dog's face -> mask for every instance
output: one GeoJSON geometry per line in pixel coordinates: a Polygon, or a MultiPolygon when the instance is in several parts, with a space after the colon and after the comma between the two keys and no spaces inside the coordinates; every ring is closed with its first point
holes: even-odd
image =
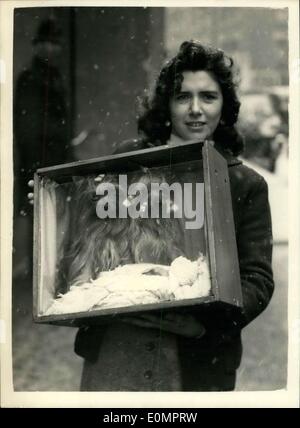
{"type": "MultiPolygon", "coordinates": [[[[167,183],[171,178],[161,173],[137,172],[128,177],[128,187],[133,183],[141,183],[145,185],[148,191],[148,199],[145,208],[148,213],[148,218],[106,219],[106,227],[103,231],[103,245],[101,266],[112,270],[119,264],[134,263],[148,263],[165,264],[169,265],[174,259],[184,253],[179,248],[180,237],[182,233],[178,220],[170,218],[150,218],[151,214],[150,208],[152,195],[151,188],[152,183],[167,183]],[[103,266],[103,260],[106,260],[105,266],[103,266]]],[[[110,177],[108,182],[116,184],[116,196],[119,197],[120,189],[117,182],[110,177]]],[[[167,203],[171,204],[171,201],[164,201],[160,195],[159,204],[167,203]]]]}
{"type": "MultiPolygon", "coordinates": [[[[96,211],[97,203],[106,196],[100,194],[96,191],[99,184],[94,178],[89,180],[81,195],[80,208],[81,228],[85,228],[85,238],[77,240],[77,245],[74,244],[71,266],[71,282],[76,282],[76,276],[81,278],[84,271],[84,280],[95,279],[101,272],[112,270],[121,265],[136,263],[149,263],[170,265],[173,260],[185,252],[180,248],[183,241],[182,236],[183,232],[182,223],[179,219],[169,218],[150,218],[151,196],[151,183],[159,183],[168,182],[171,178],[161,173],[155,174],[143,171],[128,175],[128,186],[133,183],[143,183],[148,191],[148,198],[146,202],[146,209],[149,209],[148,218],[117,218],[98,218],[96,211]]],[[[101,177],[101,183],[114,185],[116,199],[114,203],[124,203],[128,192],[121,189],[117,175],[107,175],[101,177]]],[[[158,200],[160,205],[172,203],[161,198],[158,200]]]]}

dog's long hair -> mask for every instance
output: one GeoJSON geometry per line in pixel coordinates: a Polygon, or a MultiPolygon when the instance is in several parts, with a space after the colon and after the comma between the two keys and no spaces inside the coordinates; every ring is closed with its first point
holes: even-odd
{"type": "MultiPolygon", "coordinates": [[[[77,197],[76,219],[73,223],[73,229],[71,233],[74,237],[65,258],[68,262],[68,284],[73,285],[79,285],[97,277],[103,271],[111,270],[120,265],[132,263],[152,263],[169,265],[178,255],[184,255],[184,251],[180,248],[183,241],[182,236],[182,226],[177,218],[112,218],[100,219],[96,212],[96,205],[99,199],[96,195],[95,177],[91,176],[75,184],[77,197]]],[[[132,173],[128,178],[128,184],[142,182],[147,186],[149,198],[148,207],[151,203],[151,183],[155,181],[159,183],[168,182],[168,177],[162,174],[154,174],[148,171],[132,173]]],[[[118,201],[118,185],[118,175],[105,175],[103,182],[114,184],[118,201]]]]}

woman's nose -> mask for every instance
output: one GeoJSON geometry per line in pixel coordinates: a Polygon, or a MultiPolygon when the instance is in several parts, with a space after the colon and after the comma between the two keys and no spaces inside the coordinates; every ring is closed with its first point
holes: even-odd
{"type": "Polygon", "coordinates": [[[201,103],[198,97],[193,97],[190,104],[190,113],[194,115],[198,115],[202,113],[201,104],[201,103]]]}

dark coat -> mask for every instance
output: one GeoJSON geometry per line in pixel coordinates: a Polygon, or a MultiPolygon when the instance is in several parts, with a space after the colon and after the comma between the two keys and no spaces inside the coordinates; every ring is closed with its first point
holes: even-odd
{"type": "MultiPolygon", "coordinates": [[[[122,324],[114,324],[115,336],[111,331],[111,326],[82,328],[77,335],[75,346],[76,353],[86,359],[82,382],[82,390],[188,390],[192,391],[233,390],[235,382],[235,373],[240,364],[242,351],[241,338],[241,329],[261,313],[269,303],[274,287],[271,264],[272,252],[272,239],[271,220],[267,184],[261,176],[251,169],[243,165],[241,161],[216,147],[227,160],[229,173],[243,297],[243,314],[235,317],[230,313],[205,325],[206,333],[201,339],[192,339],[148,329],[122,324]]],[[[122,143],[117,152],[121,153],[150,147],[146,143],[140,140],[122,143]]],[[[197,306],[188,309],[197,316],[197,306]]]]}
{"type": "Polygon", "coordinates": [[[14,100],[14,155],[16,160],[15,167],[16,186],[20,194],[19,199],[20,208],[28,212],[28,202],[26,197],[28,190],[28,182],[37,168],[64,163],[72,158],[69,143],[69,125],[67,105],[62,76],[57,68],[37,57],[34,57],[30,68],[22,72],[17,80],[14,100]]]}

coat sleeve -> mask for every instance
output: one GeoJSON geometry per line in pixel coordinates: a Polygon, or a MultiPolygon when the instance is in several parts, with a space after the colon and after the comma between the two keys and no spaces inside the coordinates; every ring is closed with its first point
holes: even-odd
{"type": "Polygon", "coordinates": [[[243,308],[241,312],[232,310],[228,308],[218,314],[214,313],[213,319],[203,320],[207,333],[207,338],[211,344],[217,345],[230,341],[240,335],[240,331],[260,314],[267,306],[273,294],[274,286],[272,268],[272,232],[270,208],[268,198],[268,186],[262,176],[252,174],[248,177],[243,177],[246,182],[244,186],[238,181],[235,187],[240,189],[234,191],[233,205],[236,225],[236,234],[242,292],[243,302],[243,308]]]}
{"type": "Polygon", "coordinates": [[[237,243],[243,298],[243,311],[240,325],[242,328],[259,315],[267,306],[272,296],[274,288],[272,269],[272,230],[270,208],[268,198],[268,189],[267,184],[263,178],[259,176],[248,193],[244,202],[237,234],[237,243]]]}

